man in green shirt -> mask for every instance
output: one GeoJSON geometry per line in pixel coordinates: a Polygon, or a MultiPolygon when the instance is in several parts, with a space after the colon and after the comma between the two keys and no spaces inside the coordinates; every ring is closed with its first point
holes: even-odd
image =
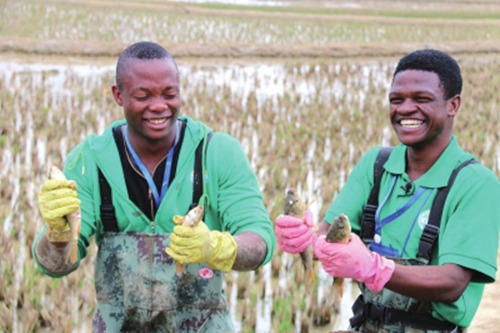
{"type": "Polygon", "coordinates": [[[452,131],[453,122],[461,103],[462,78],[457,62],[447,54],[436,50],[425,49],[413,52],[400,59],[395,71],[389,94],[391,124],[400,141],[399,145],[393,148],[383,167],[374,222],[375,226],[372,237],[363,241],[358,236],[363,227],[364,207],[374,183],[374,166],[380,147],[374,148],[366,153],[352,171],[348,180],[320,223],[317,234],[307,230],[302,221],[283,215],[276,219],[276,233],[280,249],[293,253],[300,252],[306,246],[313,243],[316,255],[326,272],[336,277],[352,278],[360,282],[362,294],[353,307],[354,316],[351,321],[351,329],[366,332],[449,332],[460,332],[470,325],[479,305],[485,284],[494,281],[497,267],[498,239],[500,215],[500,184],[494,173],[479,163],[472,163],[462,168],[457,175],[444,204],[438,234],[430,258],[422,259],[419,255],[419,245],[428,221],[433,201],[438,189],[446,187],[454,169],[473,156],[461,149],[452,131]],[[325,235],[335,217],[343,213],[351,220],[353,233],[348,243],[333,243],[326,240],[325,235]]]}
{"type": "Polygon", "coordinates": [[[77,269],[80,260],[86,256],[90,240],[93,235],[99,248],[95,270],[97,304],[93,320],[93,332],[230,332],[234,331],[223,288],[224,273],[230,270],[253,270],[268,262],[274,253],[275,240],[272,224],[265,209],[256,178],[238,141],[225,133],[212,133],[207,126],[186,116],[179,116],[181,104],[179,72],[173,57],[162,46],[149,42],[138,42],[126,48],[119,57],[116,70],[116,84],[112,88],[114,100],[124,109],[125,120],[115,122],[99,136],[91,135],[71,151],[64,166],[64,174],[69,180],[51,179],[45,182],[39,194],[39,207],[46,226],[33,242],[33,255],[42,272],[54,277],[64,276],[77,269]],[[77,257],[74,263],[66,258],[72,246],[70,228],[65,216],[79,210],[81,214],[81,228],[77,243],[77,257]],[[204,220],[192,227],[173,224],[174,215],[184,216],[198,204],[204,207],[204,220]],[[176,271],[176,262],[183,264],[184,270],[176,271]],[[203,192],[195,196],[200,187],[193,185],[201,183],[203,192]]]}

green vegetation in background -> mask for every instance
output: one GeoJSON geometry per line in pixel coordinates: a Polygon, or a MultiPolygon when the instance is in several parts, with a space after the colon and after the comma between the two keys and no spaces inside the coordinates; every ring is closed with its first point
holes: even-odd
{"type": "Polygon", "coordinates": [[[427,9],[422,5],[416,9],[412,6],[389,8],[383,1],[381,7],[339,8],[295,6],[290,7],[256,6],[241,6],[213,3],[192,4],[148,2],[144,4],[131,1],[94,3],[57,1],[46,3],[35,1],[14,2],[9,0],[2,10],[4,18],[0,24],[0,37],[42,39],[79,40],[101,42],[118,42],[129,43],[143,39],[154,40],[165,44],[174,43],[214,44],[223,43],[291,45],[327,45],[346,42],[367,43],[414,43],[476,41],[483,40],[500,41],[500,4],[487,6],[458,5],[454,2],[444,2],[439,6],[435,4],[430,8],[439,8],[435,10],[427,9]]]}

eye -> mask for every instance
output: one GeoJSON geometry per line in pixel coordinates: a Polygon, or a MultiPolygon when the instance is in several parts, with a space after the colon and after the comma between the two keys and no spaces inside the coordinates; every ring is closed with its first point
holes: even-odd
{"type": "Polygon", "coordinates": [[[422,96],[420,97],[415,98],[415,101],[419,103],[427,103],[431,101],[432,101],[432,99],[428,97],[422,96]]]}
{"type": "Polygon", "coordinates": [[[140,101],[146,101],[150,96],[151,95],[141,90],[140,90],[138,91],[137,91],[132,95],[135,100],[140,101]]]}
{"type": "Polygon", "coordinates": [[[403,100],[402,98],[396,97],[393,97],[389,98],[390,105],[391,104],[401,104],[403,100]]]}
{"type": "Polygon", "coordinates": [[[164,98],[168,100],[173,99],[174,99],[178,96],[177,93],[171,93],[167,94],[164,94],[164,98]]]}

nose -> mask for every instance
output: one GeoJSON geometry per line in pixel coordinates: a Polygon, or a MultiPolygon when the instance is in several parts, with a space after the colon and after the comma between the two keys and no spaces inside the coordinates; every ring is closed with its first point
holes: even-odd
{"type": "Polygon", "coordinates": [[[405,113],[412,112],[416,110],[416,104],[412,99],[408,98],[407,98],[403,100],[398,104],[394,105],[393,106],[393,111],[396,111],[400,113],[405,113]]]}
{"type": "Polygon", "coordinates": [[[166,102],[165,103],[165,99],[160,96],[156,96],[150,99],[149,108],[152,111],[158,112],[162,112],[168,109],[168,106],[166,102]]]}

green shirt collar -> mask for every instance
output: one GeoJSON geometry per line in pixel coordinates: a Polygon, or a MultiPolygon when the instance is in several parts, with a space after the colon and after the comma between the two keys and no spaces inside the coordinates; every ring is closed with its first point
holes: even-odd
{"type": "MultiPolygon", "coordinates": [[[[445,187],[452,172],[460,163],[466,159],[468,155],[461,149],[455,136],[452,136],[451,141],[433,166],[423,175],[415,181],[415,185],[431,188],[445,187]]],[[[401,176],[406,179],[410,179],[406,173],[406,158],[407,146],[400,144],[394,148],[384,167],[390,173],[401,176]]]]}

